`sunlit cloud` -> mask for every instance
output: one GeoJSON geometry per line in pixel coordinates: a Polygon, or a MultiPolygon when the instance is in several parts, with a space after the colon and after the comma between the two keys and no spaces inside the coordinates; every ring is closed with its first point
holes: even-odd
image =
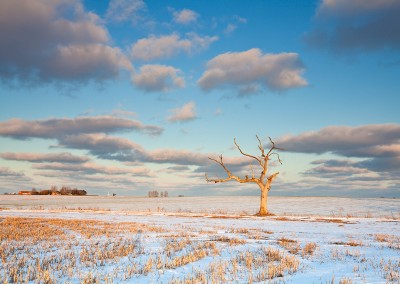
{"type": "Polygon", "coordinates": [[[177,76],[181,71],[171,66],[161,65],[145,65],[140,68],[140,72],[132,74],[132,80],[135,86],[147,92],[167,92],[179,88],[183,88],[185,85],[185,81],[183,77],[177,76]]]}
{"type": "Polygon", "coordinates": [[[305,35],[305,40],[310,46],[327,49],[338,53],[358,51],[368,52],[387,48],[400,50],[400,20],[398,16],[400,12],[400,2],[395,0],[371,1],[357,0],[353,1],[337,0],[325,0],[320,3],[316,13],[316,24],[314,30],[305,35]]]}
{"type": "Polygon", "coordinates": [[[194,33],[189,33],[186,38],[182,38],[177,34],[166,35],[157,37],[155,36],[151,36],[139,40],[134,44],[132,46],[130,51],[132,59],[147,61],[157,59],[163,59],[172,57],[181,53],[191,54],[206,49],[219,38],[215,36],[200,36],[194,33]]]}
{"type": "Polygon", "coordinates": [[[19,119],[11,119],[0,123],[0,136],[7,137],[11,137],[17,139],[40,138],[48,139],[53,138],[57,138],[70,135],[75,135],[83,133],[111,133],[127,131],[140,131],[152,135],[160,135],[163,130],[161,127],[150,125],[145,125],[139,121],[109,116],[95,116],[93,117],[61,118],[56,118],[30,121],[19,119]]]}
{"type": "Polygon", "coordinates": [[[199,14],[192,10],[188,9],[183,9],[179,11],[173,11],[173,18],[174,22],[185,25],[196,22],[199,17],[199,14]]]}
{"type": "Polygon", "coordinates": [[[111,0],[108,8],[106,12],[106,19],[117,22],[121,22],[130,21],[134,23],[140,18],[139,13],[146,9],[146,4],[141,0],[111,0]]]}
{"type": "Polygon", "coordinates": [[[2,23],[0,27],[0,39],[2,43],[0,47],[0,79],[6,84],[12,83],[13,79],[18,81],[20,85],[43,83],[73,84],[93,81],[98,82],[118,77],[122,70],[132,71],[133,67],[130,62],[119,48],[110,46],[110,35],[98,16],[92,12],[87,12],[80,1],[76,0],[70,1],[50,1],[40,0],[36,1],[22,0],[20,1],[0,1],[0,10],[5,11],[2,15],[2,23]]]}
{"type": "Polygon", "coordinates": [[[247,51],[226,53],[216,56],[207,63],[207,68],[198,82],[199,86],[205,91],[209,91],[213,89],[231,87],[237,88],[239,94],[241,89],[251,86],[262,86],[268,89],[276,91],[282,91],[294,88],[306,86],[309,83],[301,76],[304,71],[304,67],[297,53],[263,54],[260,49],[254,48],[247,51]]]}
{"type": "Polygon", "coordinates": [[[0,153],[0,158],[7,160],[22,161],[26,161],[34,163],[52,162],[65,163],[81,163],[88,162],[90,159],[84,156],[79,156],[73,155],[70,153],[63,152],[65,153],[0,153]]]}
{"type": "Polygon", "coordinates": [[[196,110],[196,106],[194,102],[190,102],[185,104],[180,108],[176,108],[169,111],[173,114],[172,115],[168,117],[168,121],[173,122],[185,122],[193,120],[197,118],[196,110]]]}

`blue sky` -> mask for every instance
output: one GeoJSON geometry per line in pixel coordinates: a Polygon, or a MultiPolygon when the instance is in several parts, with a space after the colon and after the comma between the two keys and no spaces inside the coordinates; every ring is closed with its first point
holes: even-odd
{"type": "Polygon", "coordinates": [[[207,158],[223,154],[227,164],[239,175],[244,176],[251,171],[250,161],[243,159],[234,147],[233,138],[249,153],[257,154],[257,133],[268,148],[268,135],[282,148],[282,167],[272,163],[271,173],[280,172],[272,187],[271,195],[312,195],[335,196],[400,197],[400,107],[400,41],[399,2],[395,0],[253,1],[148,1],[136,0],[86,1],[72,0],[22,1],[0,0],[0,192],[9,192],[35,187],[39,189],[65,185],[83,188],[94,194],[144,195],[150,190],[168,190],[171,195],[240,195],[259,194],[257,186],[226,183],[217,185],[205,183],[204,174],[223,177],[224,173],[207,158]]]}

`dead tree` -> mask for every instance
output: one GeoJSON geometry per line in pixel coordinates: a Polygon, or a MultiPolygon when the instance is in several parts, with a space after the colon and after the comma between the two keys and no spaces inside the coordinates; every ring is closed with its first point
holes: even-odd
{"type": "Polygon", "coordinates": [[[224,179],[209,179],[206,174],[206,181],[209,182],[219,183],[226,182],[231,180],[235,180],[240,183],[256,183],[259,187],[261,192],[260,203],[260,209],[257,215],[260,216],[266,216],[270,214],[267,208],[268,193],[271,188],[271,184],[280,172],[277,172],[268,176],[267,175],[269,163],[273,155],[275,155],[279,163],[282,164],[279,154],[275,151],[279,150],[283,150],[283,149],[276,147],[275,144],[269,136],[269,138],[271,145],[267,153],[264,148],[261,141],[257,135],[256,136],[259,143],[258,147],[261,153],[261,156],[254,156],[243,152],[239,145],[237,143],[235,138],[234,143],[241,154],[245,156],[253,159],[257,161],[262,170],[259,177],[255,177],[253,170],[250,178],[247,174],[244,179],[243,179],[232,173],[224,164],[222,155],[219,156],[219,160],[209,157],[209,159],[219,164],[227,173],[228,177],[224,179]]]}

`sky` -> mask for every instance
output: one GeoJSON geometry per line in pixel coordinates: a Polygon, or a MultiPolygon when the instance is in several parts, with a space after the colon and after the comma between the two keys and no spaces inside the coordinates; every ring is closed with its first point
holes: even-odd
{"type": "Polygon", "coordinates": [[[207,183],[205,177],[222,178],[227,174],[211,159],[223,155],[225,164],[232,172],[243,177],[259,170],[252,160],[242,156],[234,144],[234,138],[246,154],[259,155],[257,134],[265,147],[269,147],[269,136],[282,151],[278,151],[283,165],[272,159],[269,174],[280,172],[272,185],[271,195],[304,196],[400,197],[400,17],[400,2],[396,0],[304,0],[204,1],[84,0],[0,0],[0,193],[65,186],[76,187],[87,190],[89,194],[146,195],[149,190],[168,191],[170,196],[237,195],[259,195],[258,185],[231,182],[219,184],[207,183]]]}

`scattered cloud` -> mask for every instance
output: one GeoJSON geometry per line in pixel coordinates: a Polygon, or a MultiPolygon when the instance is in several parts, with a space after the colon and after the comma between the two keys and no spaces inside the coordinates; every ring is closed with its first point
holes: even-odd
{"type": "Polygon", "coordinates": [[[268,89],[275,91],[282,91],[293,88],[307,86],[307,81],[301,76],[304,71],[304,66],[296,53],[263,54],[260,49],[254,48],[247,51],[241,52],[224,53],[215,57],[208,62],[206,70],[198,81],[199,86],[205,91],[209,91],[216,88],[232,86],[238,88],[239,90],[251,86],[263,86],[268,89]]]}
{"type": "Polygon", "coordinates": [[[223,32],[227,35],[229,35],[234,32],[237,28],[237,25],[233,24],[228,24],[224,30],[223,32]]]}
{"type": "Polygon", "coordinates": [[[16,178],[25,177],[25,175],[21,172],[17,172],[13,171],[8,168],[4,167],[0,167],[0,177],[16,178]]]}
{"type": "Polygon", "coordinates": [[[121,68],[127,70],[133,71],[131,63],[118,47],[112,47],[102,44],[87,44],[85,45],[71,45],[58,47],[54,54],[46,66],[46,72],[49,72],[53,76],[70,80],[78,81],[94,79],[100,81],[111,78],[115,78],[119,75],[121,68]]]}
{"type": "Polygon", "coordinates": [[[71,172],[83,174],[88,175],[102,174],[109,175],[120,175],[143,176],[149,176],[150,170],[146,168],[124,168],[112,166],[102,166],[92,162],[88,162],[83,164],[66,164],[60,163],[42,164],[34,165],[33,167],[34,169],[56,171],[63,172],[71,172]]]}
{"type": "Polygon", "coordinates": [[[78,163],[84,163],[90,160],[88,157],[72,155],[71,153],[62,153],[51,154],[39,153],[0,153],[0,158],[7,160],[24,161],[35,163],[52,162],[72,164],[78,163]]]}
{"type": "Polygon", "coordinates": [[[173,18],[174,22],[185,25],[196,22],[199,17],[199,14],[189,9],[183,9],[179,11],[173,11],[173,18]]]}
{"type": "Polygon", "coordinates": [[[245,24],[247,23],[247,19],[243,17],[236,15],[233,17],[236,22],[241,24],[245,24]]]}
{"type": "Polygon", "coordinates": [[[176,108],[169,111],[173,114],[172,115],[168,117],[168,121],[173,122],[185,122],[193,120],[197,118],[196,111],[196,106],[194,102],[189,102],[185,104],[180,108],[176,108]]]}
{"type": "Polygon", "coordinates": [[[140,145],[129,140],[124,138],[108,136],[102,133],[97,133],[93,134],[87,134],[71,135],[63,138],[59,140],[59,146],[66,148],[79,149],[88,150],[91,154],[101,158],[108,159],[123,160],[121,161],[129,160],[136,161],[141,157],[145,155],[145,150],[140,145]]]}
{"type": "Polygon", "coordinates": [[[186,38],[182,38],[177,34],[166,35],[157,37],[153,35],[139,40],[131,46],[131,57],[136,60],[140,60],[147,61],[157,59],[162,59],[169,58],[173,56],[183,52],[188,54],[202,50],[207,49],[209,45],[219,38],[215,36],[206,36],[202,37],[194,33],[189,33],[186,38]]]}
{"type": "Polygon", "coordinates": [[[109,4],[106,14],[106,19],[116,22],[122,22],[129,21],[134,23],[140,18],[139,13],[146,9],[146,5],[143,0],[112,0],[109,4]]]}
{"type": "Polygon", "coordinates": [[[373,124],[353,127],[347,126],[331,126],[323,128],[318,131],[305,132],[298,135],[287,135],[280,138],[275,142],[281,147],[288,151],[303,153],[313,153],[320,154],[328,152],[343,156],[354,157],[372,157],[391,156],[400,153],[400,124],[373,124]]]}
{"type": "Polygon", "coordinates": [[[113,116],[122,117],[131,117],[133,118],[137,117],[137,113],[135,112],[130,111],[121,109],[116,109],[111,112],[112,117],[113,116]]]}
{"type": "Polygon", "coordinates": [[[109,46],[110,38],[108,32],[97,15],[91,12],[86,12],[81,2],[77,0],[67,1],[50,1],[40,0],[36,1],[23,0],[19,1],[0,1],[1,16],[0,35],[0,78],[4,84],[11,84],[16,80],[21,84],[48,83],[83,83],[91,81],[103,81],[117,77],[122,69],[132,70],[132,65],[119,48],[109,46]]]}
{"type": "Polygon", "coordinates": [[[318,176],[319,178],[323,177],[330,178],[336,178],[339,176],[351,176],[360,175],[364,176],[367,174],[373,173],[367,169],[358,167],[356,162],[353,162],[349,160],[318,160],[311,163],[316,166],[302,173],[307,176],[318,176]]]}
{"type": "Polygon", "coordinates": [[[97,116],[93,117],[61,118],[28,121],[20,119],[11,119],[0,123],[0,136],[7,137],[11,137],[17,139],[40,138],[48,139],[57,138],[70,135],[74,135],[84,133],[110,133],[134,130],[143,132],[152,135],[160,135],[163,130],[161,127],[150,125],[146,125],[138,121],[114,117],[112,116],[97,116]]]}
{"type": "MultiPolygon", "coordinates": [[[[378,181],[384,176],[388,180],[397,180],[400,173],[400,124],[373,124],[354,127],[342,126],[333,126],[324,128],[318,131],[306,132],[296,136],[290,135],[284,136],[276,140],[276,144],[288,151],[301,153],[320,154],[328,153],[351,159],[352,160],[328,160],[316,161],[313,163],[318,165],[303,173],[308,176],[313,175],[324,178],[340,178],[347,181],[352,178],[351,182],[356,186],[358,181],[364,184],[366,179],[374,179],[378,181]]],[[[344,185],[344,181],[339,184],[344,185]]]]}
{"type": "Polygon", "coordinates": [[[356,51],[363,51],[367,52],[387,48],[398,50],[400,47],[400,19],[398,16],[400,12],[400,2],[396,0],[368,1],[360,0],[350,1],[340,0],[325,0],[320,3],[315,16],[317,23],[315,29],[308,33],[305,37],[306,42],[311,46],[331,50],[337,53],[356,51]]]}
{"type": "Polygon", "coordinates": [[[181,71],[173,67],[164,65],[143,65],[140,69],[140,73],[134,73],[132,76],[132,80],[136,87],[145,91],[146,92],[165,92],[169,91],[173,89],[182,88],[185,86],[185,81],[183,77],[179,77],[178,75],[181,71]]]}

